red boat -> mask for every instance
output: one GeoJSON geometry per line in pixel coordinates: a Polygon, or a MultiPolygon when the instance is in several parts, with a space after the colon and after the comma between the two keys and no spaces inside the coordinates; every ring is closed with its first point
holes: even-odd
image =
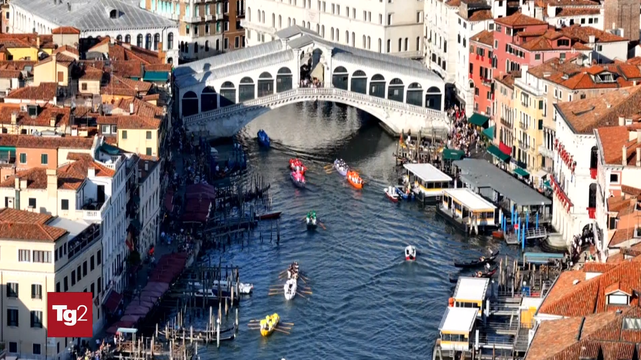
{"type": "Polygon", "coordinates": [[[298,171],[295,171],[291,172],[290,177],[295,186],[299,188],[305,188],[306,184],[306,182],[305,177],[303,173],[298,171]]]}
{"type": "Polygon", "coordinates": [[[392,187],[389,187],[384,189],[385,194],[389,200],[395,203],[398,203],[399,201],[399,196],[396,192],[396,189],[392,187]]]}
{"type": "Polygon", "coordinates": [[[301,160],[297,158],[294,158],[289,160],[289,165],[291,170],[294,171],[300,172],[304,174],[306,172],[307,168],[306,168],[301,160]]]}

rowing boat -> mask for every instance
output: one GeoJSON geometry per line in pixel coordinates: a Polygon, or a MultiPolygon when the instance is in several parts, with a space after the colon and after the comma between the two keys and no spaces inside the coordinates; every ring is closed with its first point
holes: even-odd
{"type": "Polygon", "coordinates": [[[274,312],[274,314],[266,316],[266,318],[261,320],[260,323],[260,331],[262,336],[265,337],[271,335],[274,331],[278,325],[280,318],[278,314],[274,312]]]}
{"type": "Polygon", "coordinates": [[[306,218],[306,224],[308,229],[315,229],[317,226],[317,219],[314,213],[313,215],[308,215],[306,218]]]}
{"type": "Polygon", "coordinates": [[[346,176],[348,171],[349,171],[349,166],[341,159],[336,159],[334,162],[333,166],[337,172],[338,173],[343,176],[346,176]]]}
{"type": "Polygon", "coordinates": [[[415,261],[416,259],[416,254],[417,252],[415,247],[411,245],[408,245],[405,249],[405,259],[408,261],[415,261]]]}
{"type": "Polygon", "coordinates": [[[460,262],[456,261],[454,262],[454,266],[460,268],[470,268],[475,267],[482,266],[488,263],[493,263],[500,252],[498,250],[492,254],[488,257],[483,257],[483,256],[476,260],[473,260],[465,262],[460,262]]]}
{"type": "Polygon", "coordinates": [[[300,172],[304,174],[305,173],[307,169],[301,160],[297,158],[293,158],[289,160],[289,164],[290,170],[300,172]]]}
{"type": "Polygon", "coordinates": [[[290,177],[295,186],[299,188],[305,188],[306,184],[305,178],[303,173],[298,171],[292,171],[290,175],[290,177]]]}
{"type": "Polygon", "coordinates": [[[357,189],[362,189],[363,187],[363,182],[359,174],[353,170],[349,170],[347,173],[347,180],[351,185],[357,189]]]}
{"type": "Polygon", "coordinates": [[[297,289],[297,276],[295,276],[286,281],[284,285],[284,296],[286,300],[291,300],[295,297],[297,289]]]}
{"type": "MultiPolygon", "coordinates": [[[[478,278],[491,278],[497,271],[497,267],[495,267],[491,270],[486,272],[483,272],[479,271],[474,274],[473,277],[478,278]]],[[[450,283],[457,283],[458,281],[458,277],[454,277],[450,274],[449,279],[450,283]]]]}
{"type": "Polygon", "coordinates": [[[270,213],[258,215],[254,215],[257,220],[268,220],[277,219],[281,217],[282,212],[274,212],[270,213]]]}

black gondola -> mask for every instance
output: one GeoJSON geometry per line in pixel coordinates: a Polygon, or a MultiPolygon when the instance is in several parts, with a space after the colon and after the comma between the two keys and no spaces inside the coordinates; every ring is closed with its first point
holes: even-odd
{"type": "Polygon", "coordinates": [[[467,262],[459,262],[455,261],[453,266],[460,268],[470,268],[482,266],[488,263],[493,263],[498,255],[499,254],[499,250],[497,250],[497,251],[493,253],[488,257],[482,257],[476,260],[472,260],[467,262]]]}
{"type": "MultiPolygon", "coordinates": [[[[491,270],[486,272],[481,272],[481,271],[474,273],[472,277],[481,278],[491,278],[497,271],[498,269],[499,268],[495,267],[491,270]]],[[[458,281],[458,277],[453,277],[455,276],[450,275],[449,278],[450,283],[457,283],[458,281]]]]}

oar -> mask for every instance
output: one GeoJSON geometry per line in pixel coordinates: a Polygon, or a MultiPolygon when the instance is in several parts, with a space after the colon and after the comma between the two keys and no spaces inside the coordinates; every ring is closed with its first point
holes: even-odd
{"type": "Polygon", "coordinates": [[[295,293],[303,298],[307,298],[300,293],[300,292],[297,292],[295,293]]]}
{"type": "Polygon", "coordinates": [[[327,230],[325,226],[322,222],[318,221],[319,225],[324,229],[322,230],[327,230]]]}
{"type": "Polygon", "coordinates": [[[299,292],[306,294],[311,294],[309,295],[313,294],[312,291],[308,291],[302,290],[299,292]]]}
{"type": "Polygon", "coordinates": [[[294,323],[288,322],[281,322],[279,323],[287,326],[294,326],[294,323]]]}
{"type": "Polygon", "coordinates": [[[323,167],[325,169],[329,169],[333,167],[335,165],[331,164],[328,164],[323,167]]]}
{"type": "Polygon", "coordinates": [[[260,322],[260,320],[256,319],[252,319],[249,321],[250,323],[255,322],[260,322]]]}
{"type": "Polygon", "coordinates": [[[290,333],[284,330],[278,329],[279,328],[274,328],[274,330],[284,333],[288,335],[290,335],[290,333]]]}
{"type": "Polygon", "coordinates": [[[290,330],[293,328],[284,326],[280,326],[277,328],[284,330],[290,330]]]}

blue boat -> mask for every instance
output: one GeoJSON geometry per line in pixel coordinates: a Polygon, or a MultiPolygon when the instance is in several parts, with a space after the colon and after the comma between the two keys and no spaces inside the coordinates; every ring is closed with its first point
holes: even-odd
{"type": "Polygon", "coordinates": [[[264,147],[269,148],[270,146],[270,139],[269,137],[264,130],[263,131],[262,129],[258,131],[257,136],[258,141],[259,145],[264,147]]]}
{"type": "Polygon", "coordinates": [[[395,188],[396,194],[404,200],[413,200],[415,195],[413,191],[411,191],[408,193],[405,191],[404,190],[402,186],[395,186],[395,188]]]}

